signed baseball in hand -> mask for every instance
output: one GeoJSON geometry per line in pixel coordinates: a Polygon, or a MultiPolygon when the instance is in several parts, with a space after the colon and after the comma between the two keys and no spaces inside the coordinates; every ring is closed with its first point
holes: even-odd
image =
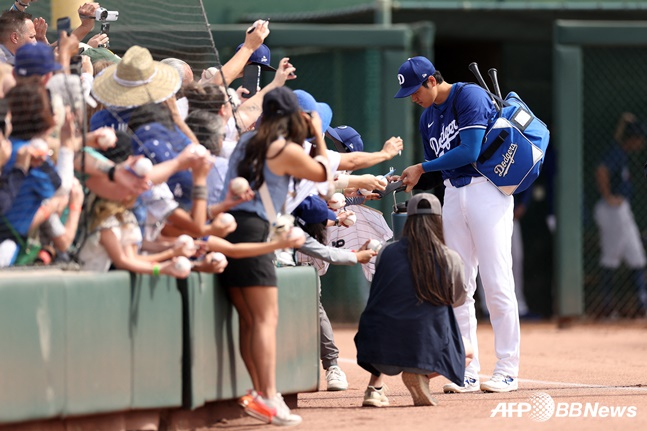
{"type": "Polygon", "coordinates": [[[348,227],[352,226],[356,223],[357,219],[357,216],[353,213],[352,213],[347,216],[347,217],[342,223],[343,225],[348,227]]]}
{"type": "Polygon", "coordinates": [[[212,252],[208,254],[207,254],[206,258],[207,262],[214,263],[218,263],[226,260],[226,259],[225,255],[219,252],[212,252]]]}
{"type": "Polygon", "coordinates": [[[189,259],[185,257],[181,256],[176,258],[174,265],[175,269],[180,272],[186,272],[191,270],[192,265],[189,259]]]}
{"type": "Polygon", "coordinates": [[[345,196],[341,193],[334,193],[328,203],[329,208],[336,210],[341,208],[345,206],[346,202],[345,196]]]}
{"type": "Polygon", "coordinates": [[[183,235],[178,236],[175,242],[176,246],[186,247],[190,248],[194,248],[195,246],[193,238],[191,236],[183,234],[183,235]]]}
{"type": "Polygon", "coordinates": [[[99,129],[100,133],[97,139],[98,145],[103,149],[107,149],[115,146],[117,139],[116,135],[113,128],[108,127],[103,127],[105,128],[99,129]]]}
{"type": "Polygon", "coordinates": [[[230,183],[230,189],[235,196],[240,196],[244,194],[250,187],[248,182],[245,178],[241,177],[237,177],[232,179],[230,183]]]}
{"type": "Polygon", "coordinates": [[[382,247],[382,243],[378,240],[374,239],[371,239],[368,244],[367,247],[367,248],[376,252],[379,252],[382,247]]]}
{"type": "Polygon", "coordinates": [[[133,167],[133,171],[138,175],[142,177],[146,176],[152,169],[153,167],[151,160],[145,157],[142,157],[136,161],[133,167]]]}
{"type": "Polygon", "coordinates": [[[294,226],[296,227],[292,227],[288,234],[288,239],[292,240],[297,239],[304,238],[305,234],[303,230],[299,227],[294,226]]]}
{"type": "Polygon", "coordinates": [[[219,222],[225,227],[230,226],[235,220],[234,216],[229,213],[221,213],[218,217],[219,222]]]}

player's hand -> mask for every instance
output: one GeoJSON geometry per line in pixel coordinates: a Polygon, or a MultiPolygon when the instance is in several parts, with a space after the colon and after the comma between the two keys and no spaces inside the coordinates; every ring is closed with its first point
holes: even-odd
{"type": "Polygon", "coordinates": [[[424,171],[421,164],[417,164],[407,167],[402,173],[400,179],[406,187],[406,192],[409,192],[415,187],[424,171]]]}
{"type": "Polygon", "coordinates": [[[392,137],[386,141],[383,147],[382,151],[387,154],[390,160],[397,155],[399,155],[403,149],[403,140],[399,137],[392,137]]]}

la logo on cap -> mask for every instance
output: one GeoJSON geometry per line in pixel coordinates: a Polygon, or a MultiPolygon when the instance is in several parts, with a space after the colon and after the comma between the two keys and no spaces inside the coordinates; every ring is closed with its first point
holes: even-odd
{"type": "Polygon", "coordinates": [[[399,85],[400,85],[404,84],[405,80],[404,76],[402,74],[398,74],[398,79],[399,85]]]}

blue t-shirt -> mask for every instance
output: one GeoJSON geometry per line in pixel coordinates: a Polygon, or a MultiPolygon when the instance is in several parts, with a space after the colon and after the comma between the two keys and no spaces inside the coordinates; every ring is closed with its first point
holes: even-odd
{"type": "Polygon", "coordinates": [[[628,155],[614,140],[611,149],[605,153],[599,165],[603,165],[608,169],[609,175],[609,181],[611,193],[615,195],[623,196],[625,199],[630,200],[632,193],[632,186],[629,167],[628,164],[628,155]]]}
{"type": "MultiPolygon", "coordinates": [[[[425,161],[441,158],[446,153],[459,146],[461,141],[459,132],[469,129],[478,129],[485,130],[496,113],[496,109],[486,92],[476,85],[467,85],[463,83],[453,85],[447,100],[439,105],[434,104],[426,109],[421,116],[419,128],[423,141],[425,161]],[[464,85],[455,104],[455,108],[458,119],[454,117],[453,107],[457,89],[464,85]]],[[[481,176],[470,163],[455,169],[441,171],[443,178],[453,180],[464,178],[468,180],[465,184],[469,183],[469,178],[481,176]]]]}
{"type": "MultiPolygon", "coordinates": [[[[176,158],[181,151],[191,143],[190,139],[176,127],[173,131],[168,129],[160,123],[150,123],[140,127],[136,130],[132,139],[133,151],[135,155],[145,155],[155,164],[176,158]]],[[[193,187],[193,178],[190,170],[178,171],[170,177],[167,183],[178,203],[185,209],[190,209],[192,205],[192,200],[191,196],[193,187]]]]}
{"type": "Polygon", "coordinates": [[[97,112],[90,118],[90,131],[96,130],[102,127],[110,127],[116,130],[127,132],[128,130],[128,123],[135,108],[129,108],[131,109],[117,110],[112,110],[104,109],[97,112]]]}
{"type": "MultiPolygon", "coordinates": [[[[17,196],[13,204],[7,211],[4,216],[11,225],[13,229],[23,236],[27,236],[31,223],[43,200],[52,197],[57,189],[61,184],[61,180],[54,166],[49,158],[41,166],[30,169],[27,175],[20,186],[17,196]]],[[[17,152],[22,147],[30,144],[30,140],[25,140],[14,138],[10,138],[12,145],[12,153],[11,157],[3,169],[6,174],[12,169],[15,164],[17,152]]],[[[4,219],[0,218],[0,239],[12,238],[13,236],[4,219]]]]}

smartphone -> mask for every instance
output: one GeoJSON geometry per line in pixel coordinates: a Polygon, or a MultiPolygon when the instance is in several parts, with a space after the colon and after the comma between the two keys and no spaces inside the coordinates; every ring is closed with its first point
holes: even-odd
{"type": "MultiPolygon", "coordinates": [[[[109,36],[110,27],[110,23],[104,22],[102,22],[101,25],[101,29],[100,34],[104,34],[109,36]]],[[[108,48],[109,46],[109,42],[106,43],[99,46],[99,47],[108,48]]]]}
{"type": "Polygon", "coordinates": [[[60,36],[61,32],[66,32],[66,35],[69,35],[71,32],[71,21],[69,17],[62,17],[64,18],[59,18],[57,21],[57,32],[60,36]]]}
{"type": "Polygon", "coordinates": [[[253,64],[249,64],[244,67],[243,74],[243,87],[249,91],[249,93],[241,95],[246,98],[249,98],[255,95],[260,84],[260,77],[261,69],[259,65],[253,64]]]}

